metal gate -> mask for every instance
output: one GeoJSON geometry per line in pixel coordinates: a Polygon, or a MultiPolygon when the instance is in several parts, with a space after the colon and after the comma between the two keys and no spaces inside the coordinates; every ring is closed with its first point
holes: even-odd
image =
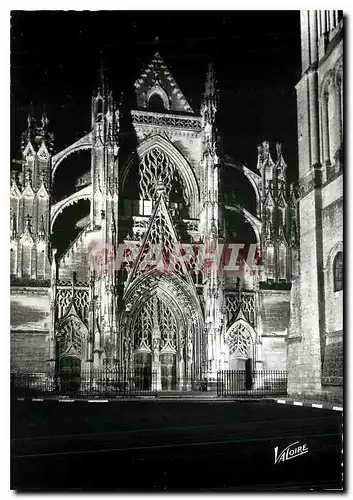
{"type": "Polygon", "coordinates": [[[217,392],[218,396],[254,396],[258,397],[277,396],[283,396],[287,394],[287,371],[267,370],[259,371],[237,370],[228,370],[226,371],[217,371],[217,392]]]}
{"type": "Polygon", "coordinates": [[[81,370],[79,380],[76,372],[71,373],[67,371],[63,372],[49,373],[11,373],[11,395],[17,397],[40,397],[44,396],[75,397],[99,397],[110,398],[140,396],[153,396],[157,395],[157,375],[155,371],[142,370],[126,371],[95,369],[85,371],[81,370]]]}

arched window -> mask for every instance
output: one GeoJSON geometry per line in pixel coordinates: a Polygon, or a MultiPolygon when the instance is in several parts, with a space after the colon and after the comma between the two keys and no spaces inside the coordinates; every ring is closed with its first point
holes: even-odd
{"type": "Polygon", "coordinates": [[[253,356],[252,347],[253,349],[253,339],[251,331],[248,325],[242,320],[237,320],[230,328],[228,332],[226,337],[226,341],[230,358],[244,358],[242,359],[252,358],[253,356]]]}
{"type": "Polygon", "coordinates": [[[343,290],[343,252],[338,252],[334,260],[333,266],[334,286],[334,292],[338,291],[343,290]]]}

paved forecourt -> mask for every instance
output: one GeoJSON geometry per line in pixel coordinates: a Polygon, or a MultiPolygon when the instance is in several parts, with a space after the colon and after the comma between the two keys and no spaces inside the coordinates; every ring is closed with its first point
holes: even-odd
{"type": "Polygon", "coordinates": [[[166,490],[214,491],[266,489],[273,490],[340,488],[342,481],[342,413],[321,408],[260,402],[202,402],[145,400],[103,404],[80,403],[74,404],[60,404],[56,401],[14,401],[11,414],[12,429],[11,488],[16,489],[108,489],[161,491],[166,490]]]}

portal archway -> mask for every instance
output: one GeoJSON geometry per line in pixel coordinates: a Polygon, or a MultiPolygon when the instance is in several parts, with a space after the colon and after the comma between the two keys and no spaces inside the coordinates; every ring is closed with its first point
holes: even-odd
{"type": "Polygon", "coordinates": [[[204,361],[205,348],[202,335],[203,327],[203,316],[197,296],[189,289],[190,285],[177,276],[164,275],[153,272],[149,272],[139,279],[133,281],[125,296],[125,310],[121,320],[124,327],[124,339],[122,347],[123,364],[133,371],[137,365],[140,373],[146,373],[147,369],[156,373],[157,381],[157,390],[187,389],[191,387],[191,379],[200,375],[204,361]]]}
{"type": "Polygon", "coordinates": [[[228,330],[225,337],[225,361],[228,366],[228,370],[236,371],[237,375],[234,381],[237,385],[237,389],[242,390],[248,390],[252,388],[253,384],[253,377],[252,375],[256,360],[256,351],[255,347],[256,341],[256,334],[252,327],[245,319],[242,314],[242,310],[239,311],[238,318],[231,326],[228,330]]]}
{"type": "Polygon", "coordinates": [[[160,366],[160,384],[162,390],[172,390],[177,388],[177,364],[185,357],[185,353],[182,352],[185,340],[181,332],[184,330],[180,326],[182,319],[174,307],[172,307],[157,294],[149,299],[135,317],[132,327],[133,347],[133,362],[135,378],[138,378],[138,384],[149,390],[150,379],[148,375],[154,368],[158,370],[158,362],[160,366]]]}
{"type": "MultiPolygon", "coordinates": [[[[197,217],[199,213],[199,186],[195,174],[187,160],[175,146],[172,142],[160,135],[154,135],[144,140],[137,148],[136,152],[126,165],[122,173],[121,180],[121,189],[123,193],[128,176],[133,165],[137,163],[144,162],[147,157],[155,155],[157,151],[159,156],[165,158],[165,162],[166,168],[170,170],[171,176],[170,181],[176,172],[179,175],[184,187],[185,200],[190,207],[190,217],[193,218],[197,217]]],[[[153,183],[151,172],[147,168],[146,173],[146,179],[153,183]]]]}
{"type": "Polygon", "coordinates": [[[56,350],[56,371],[58,375],[58,379],[60,384],[60,391],[63,393],[69,393],[76,392],[80,389],[81,381],[81,373],[82,363],[86,350],[86,344],[88,333],[87,328],[79,317],[74,312],[73,308],[67,316],[58,323],[55,336],[57,349],[56,350]]]}

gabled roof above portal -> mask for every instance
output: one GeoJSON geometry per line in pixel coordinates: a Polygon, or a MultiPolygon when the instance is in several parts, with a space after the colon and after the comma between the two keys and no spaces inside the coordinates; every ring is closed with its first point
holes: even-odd
{"type": "Polygon", "coordinates": [[[140,77],[135,83],[137,102],[138,107],[151,111],[162,112],[168,111],[194,113],[194,112],[176,83],[174,79],[158,52],[154,56],[152,60],[142,73],[140,77]]]}
{"type": "Polygon", "coordinates": [[[177,274],[185,279],[192,285],[192,280],[180,251],[179,241],[168,209],[164,195],[164,187],[160,184],[158,189],[162,189],[157,200],[152,214],[150,218],[148,227],[146,232],[133,268],[126,284],[126,291],[133,281],[142,274],[152,270],[166,274],[177,274]]]}

